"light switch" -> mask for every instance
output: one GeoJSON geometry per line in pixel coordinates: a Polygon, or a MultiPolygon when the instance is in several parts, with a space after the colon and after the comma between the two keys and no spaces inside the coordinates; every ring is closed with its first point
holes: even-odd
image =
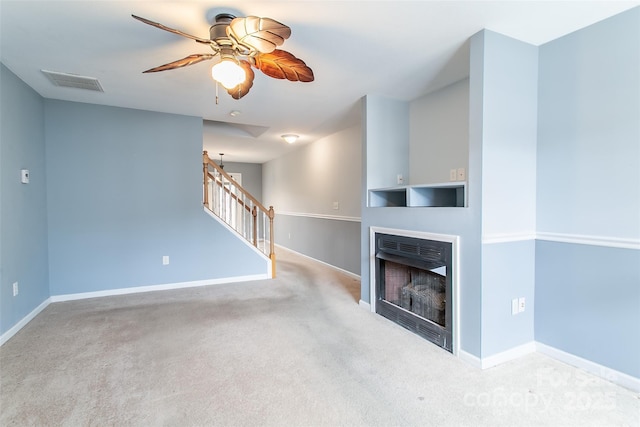
{"type": "Polygon", "coordinates": [[[519,301],[516,297],[515,299],[512,299],[511,306],[511,314],[514,315],[518,314],[519,312],[519,301]]]}
{"type": "Polygon", "coordinates": [[[28,184],[29,182],[29,170],[27,169],[22,169],[21,172],[21,182],[24,184],[28,184]]]}

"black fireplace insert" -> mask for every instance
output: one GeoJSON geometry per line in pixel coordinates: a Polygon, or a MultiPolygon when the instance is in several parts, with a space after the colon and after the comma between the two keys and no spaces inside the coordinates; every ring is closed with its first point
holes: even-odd
{"type": "Polygon", "coordinates": [[[375,254],[376,312],[452,353],[452,243],[447,242],[381,233],[375,233],[375,254]]]}

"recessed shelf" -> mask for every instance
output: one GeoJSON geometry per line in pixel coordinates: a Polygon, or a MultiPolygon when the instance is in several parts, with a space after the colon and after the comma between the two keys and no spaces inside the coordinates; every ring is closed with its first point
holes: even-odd
{"type": "Polygon", "coordinates": [[[407,187],[393,187],[393,188],[373,190],[369,190],[369,207],[407,207],[407,187]]]}
{"type": "Polygon", "coordinates": [[[465,207],[465,182],[450,182],[452,183],[433,184],[415,185],[403,186],[369,190],[369,207],[465,207]]]}

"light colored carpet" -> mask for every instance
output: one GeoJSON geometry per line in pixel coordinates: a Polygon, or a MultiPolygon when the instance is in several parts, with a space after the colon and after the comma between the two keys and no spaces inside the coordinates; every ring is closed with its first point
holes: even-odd
{"type": "Polygon", "coordinates": [[[0,425],[135,426],[352,426],[359,425],[382,426],[635,426],[640,425],[639,395],[536,353],[483,372],[467,365],[450,354],[389,321],[358,307],[359,281],[316,262],[285,251],[279,251],[278,279],[57,303],[53,303],[0,349],[0,425]]]}

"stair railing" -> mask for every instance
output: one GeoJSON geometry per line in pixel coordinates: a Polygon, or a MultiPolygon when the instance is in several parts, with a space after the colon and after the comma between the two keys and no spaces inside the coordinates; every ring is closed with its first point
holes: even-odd
{"type": "Polygon", "coordinates": [[[272,277],[275,278],[276,266],[276,260],[274,246],[273,222],[275,214],[272,206],[267,209],[239,184],[217,164],[209,158],[207,151],[203,151],[203,204],[212,212],[264,254],[270,258],[272,266],[272,277]]]}

